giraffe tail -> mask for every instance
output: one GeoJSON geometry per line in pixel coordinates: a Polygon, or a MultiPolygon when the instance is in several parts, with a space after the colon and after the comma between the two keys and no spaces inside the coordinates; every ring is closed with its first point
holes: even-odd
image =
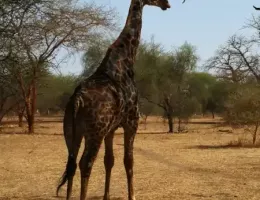
{"type": "MultiPolygon", "coordinates": [[[[68,146],[69,154],[65,171],[60,179],[59,183],[57,187],[56,194],[58,197],[60,188],[72,177],[75,175],[76,170],[77,166],[76,161],[77,157],[78,156],[73,154],[73,148],[79,148],[79,146],[74,144],[76,131],[76,124],[75,122],[77,113],[79,108],[82,104],[82,98],[76,98],[74,101],[73,106],[72,113],[68,113],[67,114],[65,110],[65,116],[66,118],[66,114],[69,115],[70,115],[70,119],[72,119],[72,130],[71,132],[66,134],[64,129],[65,137],[70,137],[69,140],[70,140],[72,145],[71,144],[70,149],[68,146]]],[[[71,184],[69,180],[69,185],[70,189],[66,192],[70,191],[71,193],[72,182],[71,184]]]]}
{"type": "Polygon", "coordinates": [[[62,186],[66,183],[69,178],[69,177],[73,177],[75,174],[76,169],[77,167],[75,158],[71,156],[69,156],[68,159],[65,171],[62,176],[60,180],[59,184],[56,191],[56,195],[59,196],[59,191],[62,186]]]}

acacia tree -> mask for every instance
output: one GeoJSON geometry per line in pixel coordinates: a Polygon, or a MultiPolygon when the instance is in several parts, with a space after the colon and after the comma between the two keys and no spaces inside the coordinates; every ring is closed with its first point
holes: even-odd
{"type": "Polygon", "coordinates": [[[1,56],[9,58],[9,64],[8,73],[15,79],[19,86],[20,91],[26,107],[26,116],[28,124],[29,133],[34,133],[34,116],[36,108],[37,84],[48,68],[56,66],[60,61],[56,60],[58,54],[62,49],[71,52],[74,50],[83,50],[94,38],[98,36],[101,31],[108,30],[114,30],[114,14],[113,10],[108,10],[103,7],[97,6],[94,4],[81,4],[76,1],[68,0],[64,1],[32,0],[26,0],[24,1],[8,1],[1,7],[0,20],[0,29],[4,32],[0,34],[1,46],[3,46],[4,51],[1,52],[1,56]]]}
{"type": "Polygon", "coordinates": [[[185,42],[183,45],[178,48],[173,56],[174,59],[172,64],[174,77],[174,81],[177,86],[177,89],[175,97],[175,103],[173,104],[174,116],[178,118],[178,132],[181,132],[181,127],[180,127],[182,119],[183,120],[187,120],[197,109],[198,105],[198,101],[191,94],[188,89],[189,89],[188,80],[187,81],[188,76],[187,75],[191,73],[196,67],[197,61],[198,61],[198,57],[196,54],[196,50],[194,46],[185,42]]]}
{"type": "Polygon", "coordinates": [[[186,80],[185,76],[189,72],[193,70],[196,64],[197,58],[195,54],[194,47],[186,43],[173,52],[164,52],[160,44],[155,44],[152,39],[152,42],[146,43],[139,49],[139,53],[137,57],[136,64],[137,83],[139,90],[141,98],[145,98],[149,102],[154,104],[163,109],[166,116],[167,116],[169,128],[169,133],[173,133],[173,117],[178,117],[180,123],[184,109],[180,109],[186,107],[184,99],[186,87],[184,83],[186,80]]]}
{"type": "Polygon", "coordinates": [[[255,50],[255,43],[251,40],[249,40],[242,36],[238,36],[234,35],[235,36],[230,37],[225,46],[220,47],[216,52],[216,55],[205,62],[204,67],[207,69],[213,69],[217,73],[219,78],[230,81],[234,83],[245,82],[247,79],[247,77],[254,77],[257,82],[260,83],[260,62],[258,53],[255,50]]]}

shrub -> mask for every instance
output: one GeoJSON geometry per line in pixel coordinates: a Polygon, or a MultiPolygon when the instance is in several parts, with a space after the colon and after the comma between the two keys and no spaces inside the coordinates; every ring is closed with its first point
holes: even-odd
{"type": "Polygon", "coordinates": [[[255,144],[257,138],[257,134],[260,123],[260,88],[259,86],[251,85],[244,85],[237,89],[236,91],[229,95],[228,99],[225,105],[226,111],[224,114],[224,118],[226,122],[227,122],[235,128],[238,127],[245,127],[249,128],[251,131],[253,144],[255,144]],[[252,126],[254,130],[251,130],[252,126]]]}

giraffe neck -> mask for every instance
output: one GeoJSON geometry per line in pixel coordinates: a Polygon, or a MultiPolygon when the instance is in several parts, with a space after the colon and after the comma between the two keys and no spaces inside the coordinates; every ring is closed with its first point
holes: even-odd
{"type": "Polygon", "coordinates": [[[104,73],[110,77],[114,81],[124,83],[128,81],[129,79],[133,80],[134,74],[133,66],[134,64],[138,46],[139,46],[141,32],[142,24],[143,0],[132,0],[129,10],[128,16],[124,27],[118,38],[116,40],[108,49],[104,58],[97,70],[95,74],[104,73]]]}
{"type": "Polygon", "coordinates": [[[122,31],[116,41],[112,44],[110,48],[115,49],[120,48],[120,52],[123,48],[125,50],[128,57],[134,60],[137,52],[137,49],[139,45],[141,32],[142,26],[142,20],[143,6],[143,1],[141,0],[132,0],[131,3],[129,10],[128,16],[124,27],[122,31]]]}

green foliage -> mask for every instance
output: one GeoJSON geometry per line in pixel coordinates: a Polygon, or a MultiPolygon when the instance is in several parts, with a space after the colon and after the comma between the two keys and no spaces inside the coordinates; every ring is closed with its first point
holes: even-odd
{"type": "Polygon", "coordinates": [[[193,71],[196,67],[198,59],[198,57],[196,54],[196,48],[190,44],[186,42],[185,43],[172,53],[171,58],[172,59],[171,66],[173,70],[174,74],[175,81],[179,83],[183,82],[186,74],[193,71]]]}
{"type": "Polygon", "coordinates": [[[180,94],[176,97],[178,98],[174,105],[173,110],[174,110],[173,115],[174,116],[181,120],[187,120],[195,113],[199,110],[200,106],[200,105],[198,101],[195,97],[192,97],[184,93],[185,94],[180,94]]]}
{"type": "Polygon", "coordinates": [[[210,90],[209,90],[216,82],[217,81],[215,77],[207,73],[199,72],[193,72],[188,75],[188,79],[187,81],[189,86],[189,90],[192,96],[196,97],[199,101],[209,98],[210,94],[210,90]]]}
{"type": "Polygon", "coordinates": [[[43,111],[47,111],[49,109],[64,110],[65,106],[73,92],[76,85],[77,79],[75,76],[71,75],[56,75],[50,74],[50,75],[44,78],[41,82],[42,87],[40,89],[39,87],[38,96],[39,96],[37,104],[37,108],[43,111]]]}
{"type": "Polygon", "coordinates": [[[149,100],[157,101],[158,99],[158,94],[156,94],[158,91],[158,85],[164,86],[163,85],[163,79],[165,79],[165,76],[163,75],[163,71],[161,68],[164,61],[163,53],[164,53],[160,45],[161,44],[156,44],[152,41],[150,42],[142,42],[139,47],[139,49],[134,67],[135,71],[137,87],[138,87],[141,98],[149,98],[149,100]]]}
{"type": "Polygon", "coordinates": [[[209,103],[212,96],[211,89],[216,83],[216,81],[217,81],[215,77],[207,73],[194,72],[189,74],[188,73],[187,83],[189,87],[190,96],[194,97],[200,105],[199,104],[200,110],[198,110],[204,114],[206,112],[208,104],[210,105],[209,103]]]}
{"type": "Polygon", "coordinates": [[[139,101],[139,107],[140,111],[142,114],[143,115],[148,117],[149,116],[152,114],[156,113],[156,106],[153,104],[149,102],[145,99],[141,98],[139,101]]]}
{"type": "Polygon", "coordinates": [[[107,39],[101,39],[99,38],[95,40],[90,44],[89,44],[87,49],[82,58],[82,63],[84,68],[83,71],[82,76],[85,78],[90,76],[97,68],[101,62],[104,57],[108,47],[111,42],[107,39]]]}
{"type": "Polygon", "coordinates": [[[228,98],[231,93],[235,92],[238,86],[237,84],[232,83],[224,81],[218,81],[210,87],[209,88],[210,93],[211,93],[209,98],[208,101],[207,109],[218,113],[223,113],[225,110],[225,104],[228,98]]]}
{"type": "MultiPolygon", "coordinates": [[[[140,46],[136,60],[135,66],[136,80],[140,95],[140,97],[145,99],[149,102],[163,109],[165,114],[168,118],[169,124],[170,126],[173,117],[177,117],[180,119],[187,119],[197,110],[198,102],[195,98],[187,97],[187,89],[189,88],[187,79],[189,74],[196,68],[196,64],[198,59],[195,48],[192,45],[185,43],[178,48],[170,52],[166,52],[159,43],[155,43],[153,39],[149,42],[142,42],[140,46]]],[[[149,104],[144,110],[148,109],[158,113],[156,109],[151,109],[149,104]]]]}
{"type": "Polygon", "coordinates": [[[236,89],[238,90],[229,95],[229,96],[228,100],[225,105],[226,107],[226,112],[224,113],[224,117],[225,121],[232,125],[234,127],[243,127],[248,126],[249,131],[252,133],[252,141],[254,145],[256,142],[258,129],[260,124],[260,86],[258,85],[243,85],[236,89]],[[254,129],[255,130],[250,130],[253,125],[254,129]]]}
{"type": "Polygon", "coordinates": [[[237,90],[230,95],[229,96],[227,101],[225,105],[227,111],[225,112],[224,119],[228,122],[235,125],[254,125],[259,123],[260,121],[260,88],[259,86],[251,85],[243,85],[245,86],[240,86],[237,90]]]}

